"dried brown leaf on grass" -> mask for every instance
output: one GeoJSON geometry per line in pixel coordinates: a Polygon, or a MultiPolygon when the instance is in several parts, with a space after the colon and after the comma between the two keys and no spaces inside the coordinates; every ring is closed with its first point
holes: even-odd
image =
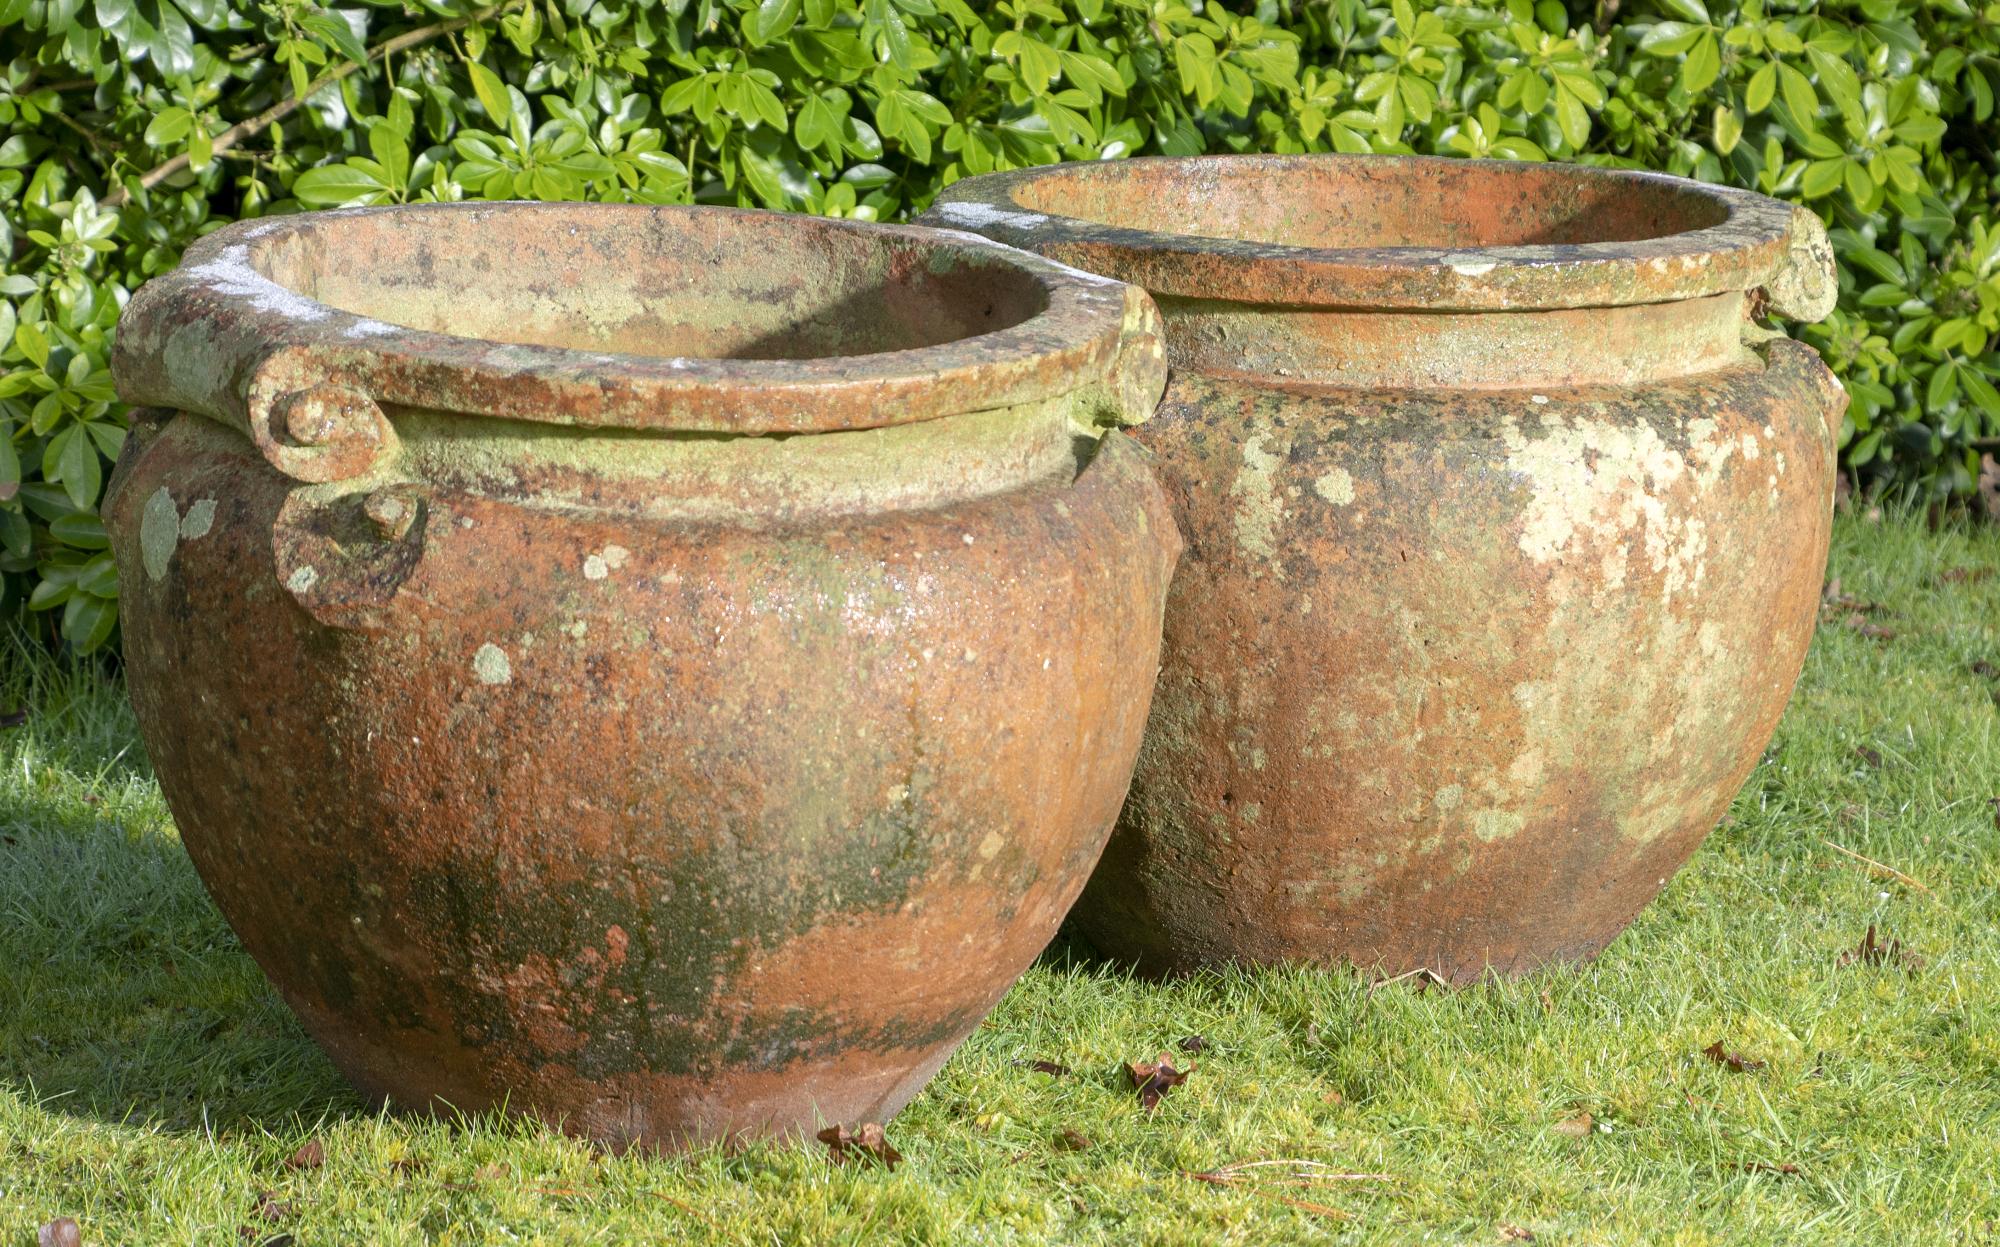
{"type": "Polygon", "coordinates": [[[1857,946],[1842,953],[1837,962],[1837,967],[1844,968],[1857,964],[1876,966],[1894,964],[1913,973],[1923,968],[1926,959],[1905,947],[1900,940],[1892,937],[1885,942],[1878,940],[1876,925],[1871,923],[1857,946]]]}
{"type": "Polygon", "coordinates": [[[1995,568],[1988,566],[1955,567],[1939,572],[1936,578],[1940,583],[1974,583],[1986,580],[1994,574],[1995,568]]]}
{"type": "Polygon", "coordinates": [[[837,1165],[853,1159],[879,1164],[891,1170],[904,1159],[902,1155],[887,1139],[883,1127],[878,1123],[868,1122],[851,1131],[844,1125],[835,1125],[819,1131],[816,1137],[829,1148],[830,1157],[837,1165]]]}
{"type": "Polygon", "coordinates": [[[1864,599],[1844,592],[1841,578],[1836,576],[1828,580],[1823,589],[1821,601],[1822,613],[1835,615],[1845,612],[1868,614],[1883,610],[1882,604],[1864,599]]]}
{"type": "Polygon", "coordinates": [[[295,1214],[298,1208],[294,1201],[280,1199],[274,1191],[264,1190],[258,1193],[255,1211],[258,1218],[268,1223],[277,1223],[295,1214]]]}
{"type": "Polygon", "coordinates": [[[1869,623],[1865,616],[1857,612],[1847,616],[1841,623],[1863,637],[1880,640],[1894,640],[1898,635],[1897,631],[1886,626],[1869,623]]]}
{"type": "Polygon", "coordinates": [[[1553,1124],[1549,1129],[1554,1133],[1568,1137],[1581,1139],[1589,1136],[1596,1125],[1591,1113],[1585,1111],[1553,1124]]]}
{"type": "Polygon", "coordinates": [[[1821,621],[1838,623],[1864,636],[1884,640],[1893,639],[1897,634],[1894,629],[1870,622],[1869,615],[1886,610],[1881,603],[1866,600],[1843,592],[1841,578],[1835,577],[1827,582],[1822,594],[1820,612],[1821,621]]]}
{"type": "Polygon", "coordinates": [[[1090,1139],[1072,1127],[1063,1127],[1054,1137],[1054,1146],[1060,1151],[1079,1152],[1087,1150],[1091,1145],[1090,1139]]]}
{"type": "Polygon", "coordinates": [[[1029,1061],[1015,1061],[1015,1065],[1054,1077],[1061,1077],[1069,1075],[1073,1071],[1067,1066],[1056,1062],[1040,1059],[1029,1061]]]}
{"type": "Polygon", "coordinates": [[[288,1170],[303,1170],[320,1168],[325,1162],[324,1146],[318,1138],[312,1138],[307,1140],[283,1162],[283,1167],[288,1170]]]}
{"type": "Polygon", "coordinates": [[[79,1225],[73,1218],[59,1217],[41,1225],[37,1232],[37,1247],[81,1247],[82,1239],[79,1225]]]}
{"type": "Polygon", "coordinates": [[[1171,1055],[1162,1051],[1154,1062],[1131,1062],[1127,1064],[1127,1072],[1145,1112],[1151,1114],[1169,1091],[1183,1084],[1196,1067],[1191,1061],[1186,1070],[1179,1070],[1172,1063],[1171,1055]]]}
{"type": "Polygon", "coordinates": [[[1771,1163],[1755,1161],[1739,1162],[1737,1168],[1747,1172],[1765,1172],[1782,1175],[1795,1175],[1801,1172],[1800,1166],[1789,1162],[1771,1163]]]}
{"type": "Polygon", "coordinates": [[[1710,1045],[1702,1050],[1701,1054],[1712,1062],[1724,1065],[1736,1072],[1753,1072],[1766,1067],[1766,1061],[1752,1058],[1741,1052],[1725,1050],[1722,1041],[1718,1039],[1710,1045]]]}

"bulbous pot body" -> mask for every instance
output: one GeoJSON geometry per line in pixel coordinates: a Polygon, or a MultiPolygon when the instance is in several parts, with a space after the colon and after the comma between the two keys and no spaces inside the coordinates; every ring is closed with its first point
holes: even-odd
{"type": "Polygon", "coordinates": [[[885,1119],[909,1100],[1051,937],[1100,852],[1124,795],[1155,675],[1160,606],[1180,541],[1139,447],[1104,426],[1144,414],[1164,378],[1146,297],[976,240],[718,210],[511,205],[332,214],[222,231],[135,300],[120,333],[119,383],[141,413],[106,515],[120,564],[131,694],[164,791],[201,877],[244,943],[337,1066],[364,1092],[405,1105],[522,1111],[621,1148],[885,1119]]]}
{"type": "Polygon", "coordinates": [[[932,217],[1152,288],[1165,314],[1172,376],[1160,410],[1143,431],[1189,546],[1169,593],[1162,675],[1122,824],[1077,909],[1077,923],[1108,954],[1163,972],[1226,961],[1340,960],[1391,975],[1424,969],[1452,982],[1595,955],[1697,849],[1757,762],[1789,697],[1813,629],[1828,543],[1835,441],[1844,395],[1812,350],[1755,323],[1766,309],[1811,318],[1826,312],[1833,282],[1818,222],[1763,198],[1646,174],[1441,160],[1308,157],[1165,161],[1011,174],[957,184],[932,217]]]}

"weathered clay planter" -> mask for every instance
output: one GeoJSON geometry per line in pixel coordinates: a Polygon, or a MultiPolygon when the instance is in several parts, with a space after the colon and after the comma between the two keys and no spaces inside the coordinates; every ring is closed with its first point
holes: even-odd
{"type": "Polygon", "coordinates": [[[341,1070],[363,1091],[411,1106],[511,1107],[621,1147],[885,1118],[909,1100],[1050,938],[1096,860],[1124,797],[1156,670],[1160,609],[1180,540],[1139,448],[1105,428],[1144,416],[1165,382],[1155,311],[1142,293],[968,236],[721,210],[491,204],[323,214],[219,231],[133,299],[117,339],[119,391],[143,412],[106,512],[119,562],[132,696],[162,785],[200,874],[247,947],[341,1070]]]}
{"type": "Polygon", "coordinates": [[[1159,414],[1144,430],[1190,546],[1170,591],[1161,682],[1126,815],[1077,911],[1081,927],[1108,952],[1163,972],[1223,960],[1342,959],[1390,973],[1425,967],[1452,981],[1595,954],[1623,928],[1713,827],[1759,756],[1793,687],[1812,628],[1828,544],[1834,437],[1845,396],[1810,349],[1757,327],[1762,312],[1814,320],[1832,306],[1832,258],[1817,220],[1763,197],[1660,176],[1567,167],[1399,158],[1250,157],[1069,166],[975,179],[952,186],[931,216],[1151,290],[1162,305],[1173,374],[1159,414]]]}

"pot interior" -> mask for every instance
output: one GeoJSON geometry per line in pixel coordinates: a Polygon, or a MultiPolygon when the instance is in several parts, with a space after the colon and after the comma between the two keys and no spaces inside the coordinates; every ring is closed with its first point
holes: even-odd
{"type": "Polygon", "coordinates": [[[1047,294],[1031,273],[951,247],[792,215],[692,210],[661,212],[596,205],[496,205],[492,207],[325,215],[310,226],[252,245],[248,262],[271,281],[328,306],[386,324],[477,339],[606,353],[680,358],[798,360],[879,353],[940,345],[1017,325],[1046,309],[1047,294]]]}
{"type": "Polygon", "coordinates": [[[1463,248],[1624,242],[1660,238],[1721,225],[1730,216],[1726,203],[1697,191],[1597,168],[1455,160],[1428,161],[1318,158],[1164,161],[1070,166],[1024,179],[1014,187],[1013,201],[1028,211],[1146,232],[1314,249],[1463,248]]]}

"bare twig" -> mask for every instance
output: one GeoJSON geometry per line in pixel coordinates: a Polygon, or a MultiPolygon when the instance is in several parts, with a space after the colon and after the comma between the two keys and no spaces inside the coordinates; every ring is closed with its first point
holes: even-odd
{"type": "Polygon", "coordinates": [[[1270,1188],[1274,1186],[1306,1186],[1322,1183],[1349,1182],[1393,1182],[1395,1177],[1389,1174],[1339,1172],[1320,1162],[1300,1158],[1236,1162],[1207,1171],[1182,1171],[1183,1176],[1215,1186],[1226,1187],[1242,1186],[1252,1194],[1276,1200],[1288,1206],[1319,1215],[1340,1219],[1350,1219],[1355,1215],[1344,1210],[1292,1197],[1270,1188]],[[1256,1173],[1274,1167],[1284,1167],[1285,1172],[1268,1174],[1256,1173]]]}
{"type": "Polygon", "coordinates": [[[92,147],[101,151],[115,152],[122,147],[120,143],[99,134],[59,111],[52,111],[47,114],[77,133],[92,147]]]}
{"type": "MultiPolygon", "coordinates": [[[[221,154],[249,136],[283,120],[316,94],[362,68],[363,62],[347,61],[310,83],[304,91],[283,100],[251,118],[233,125],[212,138],[212,153],[221,154]]],[[[522,7],[528,0],[508,0],[468,16],[408,31],[368,50],[367,62],[371,63],[461,29],[522,7]]],[[[184,152],[148,170],[137,179],[142,188],[150,190],[190,165],[189,155],[184,152]]],[[[100,205],[107,208],[121,207],[129,198],[128,188],[122,185],[105,196],[100,205]]]]}
{"type": "Polygon", "coordinates": [[[1367,990],[1371,993],[1381,988],[1387,987],[1414,978],[1420,979],[1421,985],[1420,990],[1425,987],[1445,985],[1445,980],[1429,967],[1416,967],[1418,968],[1385,978],[1376,979],[1369,984],[1367,990]]]}
{"type": "Polygon", "coordinates": [[[1358,1173],[1337,1171],[1322,1162],[1302,1159],[1275,1159],[1235,1162],[1207,1171],[1184,1171],[1184,1176],[1213,1185],[1228,1185],[1250,1176],[1249,1171],[1277,1167],[1288,1167],[1289,1173],[1273,1176],[1276,1180],[1288,1184],[1355,1181],[1388,1182],[1395,1180],[1393,1175],[1378,1173],[1358,1173]]]}
{"type": "Polygon", "coordinates": [[[1935,899],[1935,893],[1920,881],[1901,871],[1824,838],[1821,843],[1874,869],[1882,872],[1914,888],[1935,899]]]}
{"type": "Polygon", "coordinates": [[[1319,1215],[1341,1220],[1352,1220],[1355,1214],[1341,1209],[1280,1195],[1273,1196],[1288,1206],[1319,1215]]]}

